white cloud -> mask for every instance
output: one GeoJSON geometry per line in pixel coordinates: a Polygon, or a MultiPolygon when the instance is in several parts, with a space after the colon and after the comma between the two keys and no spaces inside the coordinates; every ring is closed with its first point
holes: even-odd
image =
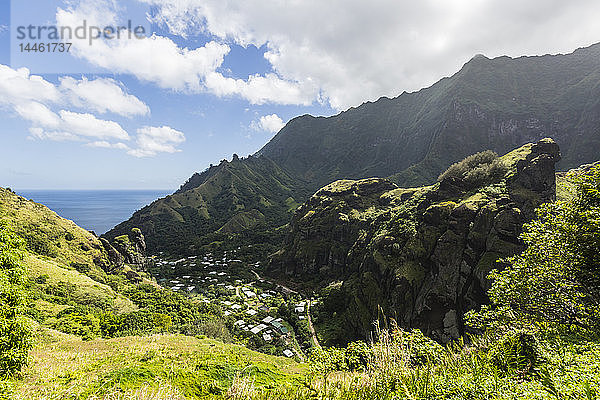
{"type": "Polygon", "coordinates": [[[89,112],[77,112],[65,109],[56,112],[51,109],[72,106],[98,113],[110,112],[127,117],[149,114],[149,107],[136,97],[127,93],[116,80],[104,78],[89,80],[85,77],[79,80],[69,77],[58,78],[60,82],[57,86],[39,76],[31,75],[28,69],[24,68],[16,70],[0,63],[0,107],[6,108],[30,123],[30,138],[42,140],[65,141],[79,141],[89,147],[108,148],[126,151],[135,156],[151,156],[161,152],[177,152],[174,146],[184,140],[183,134],[168,128],[144,128],[138,131],[137,142],[138,148],[132,148],[123,142],[131,140],[129,134],[116,121],[101,119],[89,112]]]}
{"type": "Polygon", "coordinates": [[[181,132],[167,126],[157,127],[150,127],[146,126],[137,130],[137,136],[136,140],[137,148],[128,151],[128,154],[137,157],[148,157],[157,155],[159,153],[173,153],[181,151],[176,146],[182,143],[186,140],[185,135],[181,132]]]}
{"type": "Polygon", "coordinates": [[[31,116],[24,110],[19,110],[20,106],[17,106],[17,112],[21,111],[20,114],[34,124],[30,131],[35,138],[42,139],[57,140],[61,141],[66,140],[85,141],[91,139],[106,139],[129,140],[130,138],[126,131],[117,123],[113,121],[102,120],[90,114],[84,114],[63,110],[56,115],[44,106],[38,103],[33,102],[30,104],[31,116]]]}
{"type": "MultiPolygon", "coordinates": [[[[144,81],[153,83],[161,88],[194,93],[209,92],[219,96],[237,96],[245,99],[254,104],[274,103],[285,104],[312,104],[319,90],[312,82],[305,80],[301,82],[293,79],[284,79],[273,73],[264,76],[256,75],[249,76],[247,80],[228,78],[218,71],[230,49],[229,45],[212,41],[196,49],[181,48],[169,38],[156,35],[142,39],[122,35],[121,39],[105,40],[95,40],[91,46],[86,39],[73,39],[73,54],[97,66],[107,69],[114,73],[129,73],[144,81]]],[[[99,26],[118,26],[118,18],[115,6],[110,0],[82,0],[77,5],[63,9],[59,8],[56,15],[58,25],[76,27],[85,19],[89,24],[99,26]]]]}
{"type": "Polygon", "coordinates": [[[91,137],[103,139],[108,139],[129,140],[129,136],[125,130],[117,123],[113,121],[101,120],[91,114],[84,114],[61,110],[59,114],[63,122],[62,125],[66,131],[71,132],[79,136],[87,137],[91,137]]]}
{"type": "Polygon", "coordinates": [[[124,143],[120,142],[116,143],[112,143],[105,141],[95,141],[93,142],[87,143],[86,146],[91,147],[101,148],[114,149],[126,150],[130,150],[129,146],[128,146],[124,143]]]}
{"type": "Polygon", "coordinates": [[[58,101],[60,97],[60,93],[56,86],[39,76],[34,75],[30,75],[30,71],[26,68],[14,69],[0,63],[0,105],[9,105],[22,104],[28,101],[49,102],[54,102],[58,101]]]}
{"type": "Polygon", "coordinates": [[[84,77],[79,81],[71,77],[62,77],[60,80],[60,90],[65,93],[69,97],[72,104],[95,111],[102,114],[110,112],[127,117],[132,117],[138,115],[144,116],[150,113],[149,107],[136,97],[125,92],[118,82],[112,79],[104,78],[89,80],[84,77]]]}
{"type": "Polygon", "coordinates": [[[376,0],[368,2],[361,0],[307,0],[291,2],[218,0],[138,0],[156,6],[159,11],[156,20],[164,23],[176,34],[192,34],[200,29],[224,41],[245,45],[267,46],[268,51],[265,56],[281,80],[288,82],[297,82],[299,87],[314,85],[335,108],[342,109],[384,96],[395,96],[406,90],[417,90],[455,72],[475,54],[482,53],[492,57],[503,55],[513,56],[567,52],[597,42],[600,34],[597,18],[600,13],[600,3],[596,0],[577,0],[570,2],[558,0],[508,0],[503,2],[460,0],[426,0],[420,1],[376,0]]]}
{"type": "Polygon", "coordinates": [[[34,124],[36,126],[41,126],[53,128],[57,128],[60,124],[60,118],[45,105],[35,101],[28,101],[21,103],[16,103],[14,106],[14,110],[18,115],[34,124]]]}
{"type": "Polygon", "coordinates": [[[259,120],[251,122],[251,128],[258,131],[265,131],[271,133],[276,133],[283,128],[285,124],[281,118],[276,114],[270,114],[272,115],[261,116],[259,120]]]}

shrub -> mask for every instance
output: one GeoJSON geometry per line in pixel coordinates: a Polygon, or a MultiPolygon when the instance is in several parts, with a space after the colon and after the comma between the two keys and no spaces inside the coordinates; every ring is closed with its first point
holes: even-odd
{"type": "Polygon", "coordinates": [[[577,198],[570,201],[542,205],[537,211],[537,219],[526,225],[522,237],[527,245],[526,250],[521,254],[503,261],[506,267],[503,271],[493,270],[489,277],[493,282],[489,292],[491,300],[498,307],[506,307],[511,310],[514,320],[543,324],[549,323],[569,327],[577,327],[589,330],[600,331],[600,242],[600,166],[577,179],[577,198]]]}
{"type": "Polygon", "coordinates": [[[507,334],[502,338],[493,344],[488,354],[491,362],[498,368],[506,373],[510,373],[527,374],[533,372],[536,367],[540,364],[541,360],[539,346],[537,340],[532,334],[522,331],[515,331],[507,334]]]}
{"type": "Polygon", "coordinates": [[[18,372],[27,363],[28,353],[32,345],[31,340],[32,333],[22,318],[24,310],[24,294],[23,285],[25,277],[25,272],[22,262],[23,255],[22,251],[23,245],[22,241],[2,224],[0,224],[0,377],[6,377],[18,372]]]}
{"type": "Polygon", "coordinates": [[[459,162],[452,165],[443,173],[439,176],[438,181],[439,182],[449,179],[457,179],[470,189],[483,186],[489,184],[502,177],[506,172],[506,168],[496,153],[492,151],[484,151],[470,156],[459,162]]]}
{"type": "Polygon", "coordinates": [[[369,362],[372,357],[372,347],[366,343],[361,341],[356,341],[348,344],[345,351],[345,361],[348,369],[352,371],[357,371],[364,370],[367,366],[369,362]]]}
{"type": "Polygon", "coordinates": [[[414,329],[411,331],[407,331],[396,329],[392,334],[393,342],[403,346],[406,350],[409,360],[412,365],[423,365],[429,362],[436,362],[441,359],[444,349],[440,344],[427,337],[418,329],[414,329]]]}

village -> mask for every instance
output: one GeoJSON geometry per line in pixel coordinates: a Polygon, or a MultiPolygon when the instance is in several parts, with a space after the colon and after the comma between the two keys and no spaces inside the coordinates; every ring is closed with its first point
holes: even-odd
{"type": "Polygon", "coordinates": [[[256,271],[261,267],[260,262],[249,263],[235,258],[235,251],[229,251],[218,257],[210,253],[173,260],[165,259],[160,255],[154,257],[154,272],[160,285],[173,291],[188,295],[201,302],[221,306],[227,326],[236,340],[249,347],[268,354],[279,355],[304,360],[306,350],[311,347],[310,333],[307,320],[308,300],[303,298],[300,294],[290,289],[261,278],[256,271]]]}

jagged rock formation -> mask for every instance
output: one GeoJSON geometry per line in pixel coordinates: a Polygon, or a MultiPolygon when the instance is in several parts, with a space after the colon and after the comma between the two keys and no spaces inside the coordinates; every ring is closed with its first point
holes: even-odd
{"type": "Polygon", "coordinates": [[[113,241],[113,245],[116,249],[124,258],[124,262],[128,264],[138,265],[139,266],[144,267],[146,263],[146,246],[144,237],[139,228],[133,228],[129,234],[116,237],[113,241]]]}
{"type": "Polygon", "coordinates": [[[403,187],[432,184],[449,165],[479,151],[493,150],[501,154],[526,143],[550,136],[562,147],[563,155],[560,167],[565,169],[596,160],[600,149],[600,52],[600,43],[567,54],[512,58],[500,57],[492,59],[479,55],[468,62],[455,74],[415,93],[403,93],[394,99],[382,98],[330,117],[301,116],[293,119],[267,144],[253,157],[223,162],[191,177],[177,192],[144,208],[106,234],[107,239],[126,234],[134,227],[139,227],[145,235],[150,253],[164,251],[173,254],[194,253],[238,241],[237,245],[268,241],[270,249],[279,245],[278,227],[288,223],[291,211],[317,189],[339,179],[359,179],[371,177],[386,177],[403,187]]]}
{"type": "Polygon", "coordinates": [[[483,184],[477,187],[468,186],[464,179],[451,176],[432,186],[405,190],[384,179],[349,180],[337,181],[319,190],[295,213],[284,249],[273,257],[271,267],[274,272],[280,272],[315,285],[341,281],[324,301],[324,310],[328,309],[328,302],[336,301],[327,320],[330,325],[339,328],[333,336],[341,342],[368,336],[374,320],[384,314],[395,319],[403,327],[416,328],[441,341],[448,341],[464,332],[463,316],[465,312],[485,302],[488,285],[486,277],[498,259],[515,254],[523,249],[519,236],[523,223],[531,219],[537,206],[555,198],[555,164],[560,158],[558,145],[549,138],[534,144],[528,144],[494,161],[498,175],[491,174],[490,169],[481,168],[477,173],[483,184]]]}
{"type": "Polygon", "coordinates": [[[129,280],[134,281],[141,281],[141,276],[137,273],[145,270],[148,265],[148,259],[146,256],[146,246],[144,237],[139,228],[133,228],[128,235],[124,235],[114,238],[112,243],[103,238],[99,238],[108,256],[110,264],[103,266],[107,272],[114,273],[120,272],[126,275],[129,280]]]}

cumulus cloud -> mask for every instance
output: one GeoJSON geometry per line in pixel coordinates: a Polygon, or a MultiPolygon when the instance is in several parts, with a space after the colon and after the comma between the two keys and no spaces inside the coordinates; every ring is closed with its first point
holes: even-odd
{"type": "Polygon", "coordinates": [[[58,78],[60,83],[56,85],[36,75],[31,75],[28,69],[24,68],[16,70],[0,64],[0,107],[13,111],[18,116],[31,123],[29,131],[31,138],[42,140],[65,141],[79,141],[89,147],[118,149],[123,150],[134,156],[152,156],[162,152],[177,152],[176,145],[184,141],[183,133],[167,128],[143,128],[137,132],[136,142],[138,146],[133,148],[124,143],[131,140],[130,136],[120,124],[111,120],[102,119],[89,112],[77,112],[62,108],[68,105],[103,114],[109,112],[126,117],[149,115],[149,107],[136,97],[126,92],[120,83],[112,79],[102,78],[91,80],[84,77],[80,80],[69,77],[58,78]],[[57,113],[52,108],[61,108],[57,113]]]}
{"type": "Polygon", "coordinates": [[[112,143],[105,141],[95,141],[93,142],[87,143],[86,146],[90,147],[101,148],[114,149],[127,150],[131,149],[124,143],[120,142],[116,143],[112,143]]]}
{"type": "Polygon", "coordinates": [[[36,126],[41,126],[53,128],[57,128],[60,124],[60,118],[45,105],[35,101],[29,101],[21,103],[15,103],[14,108],[15,112],[24,119],[32,123],[36,126]]]}
{"type": "Polygon", "coordinates": [[[129,140],[130,138],[127,132],[116,122],[99,119],[93,115],[85,113],[78,113],[62,110],[57,115],[41,104],[37,103],[36,107],[32,109],[30,116],[24,113],[21,115],[30,120],[34,126],[30,131],[33,137],[40,139],[61,140],[78,140],[83,141],[89,138],[106,139],[129,140]]]}
{"type": "Polygon", "coordinates": [[[509,0],[501,2],[457,0],[438,1],[428,0],[415,2],[391,0],[376,0],[369,2],[358,0],[307,0],[291,2],[218,0],[139,0],[153,5],[159,10],[153,18],[168,27],[172,33],[184,36],[200,31],[206,32],[224,41],[243,45],[268,46],[265,56],[281,80],[297,83],[299,88],[317,86],[319,91],[310,93],[328,100],[333,107],[342,109],[384,96],[395,96],[406,90],[416,90],[455,72],[475,54],[482,53],[491,57],[503,55],[515,56],[567,52],[598,41],[600,30],[597,18],[600,13],[600,2],[593,0],[579,0],[568,2],[557,0],[509,0]]]}
{"type": "Polygon", "coordinates": [[[88,112],[81,113],[63,109],[55,113],[50,107],[70,105],[100,113],[111,112],[122,116],[149,115],[149,107],[136,97],[127,93],[117,81],[103,78],[92,80],[85,78],[79,80],[69,77],[60,78],[60,84],[56,85],[30,73],[25,67],[17,70],[0,64],[0,106],[7,108],[31,123],[30,134],[33,139],[60,141],[79,141],[90,147],[124,150],[134,157],[150,157],[162,152],[173,153],[179,151],[176,146],[185,140],[184,134],[169,127],[145,127],[137,130],[136,147],[131,147],[124,143],[131,140],[130,135],[115,121],[101,119],[88,112]]]}
{"type": "Polygon", "coordinates": [[[0,105],[10,106],[25,103],[29,101],[48,102],[54,102],[58,101],[60,97],[60,93],[55,85],[45,80],[41,76],[30,75],[30,71],[26,68],[14,69],[0,63],[0,105]]]}
{"type": "Polygon", "coordinates": [[[251,122],[251,128],[258,131],[265,131],[271,133],[277,133],[285,124],[281,118],[276,114],[270,114],[272,115],[261,116],[259,120],[251,122]]]}
{"type": "Polygon", "coordinates": [[[39,76],[31,75],[27,68],[14,69],[0,63],[0,106],[12,108],[20,115],[29,120],[33,120],[35,112],[48,116],[48,106],[54,104],[64,106],[73,106],[87,110],[102,113],[110,112],[123,116],[146,115],[150,113],[148,106],[136,97],[127,93],[118,82],[112,79],[104,78],[90,80],[84,77],[80,81],[70,77],[60,77],[60,84],[56,85],[39,76]]]}
{"type": "MultiPolygon", "coordinates": [[[[182,48],[169,38],[154,34],[150,37],[141,39],[124,35],[119,39],[107,40],[97,40],[91,45],[84,39],[73,39],[73,54],[97,66],[107,69],[114,73],[127,73],[135,76],[142,81],[154,83],[160,88],[193,93],[208,92],[220,96],[237,96],[245,99],[254,104],[274,103],[285,104],[312,104],[318,93],[318,88],[312,82],[305,80],[301,82],[293,79],[283,79],[276,74],[258,75],[249,76],[247,80],[227,77],[218,71],[230,49],[229,45],[215,41],[211,41],[196,49],[182,48]]],[[[57,25],[76,27],[84,20],[95,26],[118,25],[118,17],[116,8],[112,1],[97,1],[82,0],[77,5],[66,8],[59,8],[56,15],[57,25]]]]}
{"type": "Polygon", "coordinates": [[[176,146],[182,143],[186,140],[185,135],[181,132],[167,126],[157,127],[151,127],[147,126],[137,130],[137,138],[136,140],[137,148],[129,150],[128,154],[137,157],[148,157],[157,155],[159,153],[174,153],[179,151],[176,146]]]}
{"type": "Polygon", "coordinates": [[[84,77],[80,81],[70,77],[62,77],[60,80],[60,90],[69,96],[71,103],[79,107],[87,108],[102,114],[110,112],[127,117],[131,117],[139,115],[144,116],[150,113],[149,107],[143,102],[136,97],[125,92],[120,84],[113,79],[101,78],[90,80],[84,77]]]}

